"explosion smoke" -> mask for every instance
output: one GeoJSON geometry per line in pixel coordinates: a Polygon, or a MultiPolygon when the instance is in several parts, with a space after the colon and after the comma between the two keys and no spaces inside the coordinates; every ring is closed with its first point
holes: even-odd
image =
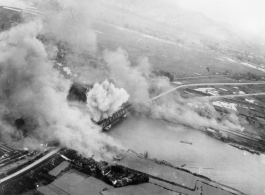
{"type": "Polygon", "coordinates": [[[117,88],[111,83],[107,80],[106,80],[100,84],[99,83],[95,83],[92,89],[87,92],[87,106],[89,110],[92,115],[93,120],[98,121],[102,119],[102,118],[106,118],[112,116],[112,114],[119,110],[122,104],[128,101],[129,97],[129,94],[122,88],[117,88]]]}

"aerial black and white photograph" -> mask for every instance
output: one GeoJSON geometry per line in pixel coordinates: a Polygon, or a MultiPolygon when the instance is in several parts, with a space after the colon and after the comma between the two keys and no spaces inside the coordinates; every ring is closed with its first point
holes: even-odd
{"type": "Polygon", "coordinates": [[[0,0],[0,195],[261,195],[265,194],[265,0],[0,0]]]}

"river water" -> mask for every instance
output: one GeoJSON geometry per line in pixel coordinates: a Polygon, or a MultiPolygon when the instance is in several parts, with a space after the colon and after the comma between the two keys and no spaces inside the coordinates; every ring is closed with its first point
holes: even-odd
{"type": "Polygon", "coordinates": [[[129,148],[141,153],[148,151],[150,157],[162,159],[167,161],[174,165],[179,166],[186,164],[184,167],[190,171],[204,175],[215,181],[237,189],[247,194],[256,195],[265,194],[265,155],[255,155],[235,148],[208,136],[199,131],[184,127],[180,125],[176,125],[160,120],[156,120],[140,114],[134,113],[125,120],[113,127],[109,133],[115,139],[122,143],[125,148],[129,148]],[[192,145],[179,142],[182,141],[187,141],[192,143],[192,145]]]}

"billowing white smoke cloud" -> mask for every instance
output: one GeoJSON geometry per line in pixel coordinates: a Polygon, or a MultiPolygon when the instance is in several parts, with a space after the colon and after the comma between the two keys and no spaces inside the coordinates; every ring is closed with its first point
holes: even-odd
{"type": "Polygon", "coordinates": [[[104,118],[110,117],[114,113],[120,109],[121,105],[128,101],[129,97],[129,94],[122,88],[117,88],[111,83],[107,80],[106,80],[100,84],[99,83],[95,83],[93,87],[90,91],[87,92],[87,106],[89,110],[92,115],[93,120],[98,121],[104,118]]]}

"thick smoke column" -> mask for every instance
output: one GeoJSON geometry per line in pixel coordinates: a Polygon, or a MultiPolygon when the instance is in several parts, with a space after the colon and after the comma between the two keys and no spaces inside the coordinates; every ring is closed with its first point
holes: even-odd
{"type": "Polygon", "coordinates": [[[99,83],[95,83],[93,87],[90,91],[87,92],[87,106],[92,115],[93,120],[98,121],[101,119],[109,117],[118,110],[119,110],[122,104],[128,101],[129,97],[129,94],[122,88],[117,88],[111,83],[107,80],[106,80],[100,84],[99,83]]]}
{"type": "Polygon", "coordinates": [[[107,146],[112,146],[116,145],[113,140],[100,132],[100,128],[90,120],[91,116],[77,108],[69,106],[66,99],[71,82],[65,79],[57,70],[53,68],[53,62],[49,60],[43,44],[36,38],[42,29],[41,21],[36,21],[20,25],[0,34],[1,43],[0,48],[0,107],[0,112],[1,138],[12,143],[17,140],[17,144],[27,146],[36,147],[35,143],[39,143],[38,140],[47,141],[56,139],[60,141],[62,145],[78,150],[82,154],[89,156],[93,154],[99,157],[111,155],[106,150],[107,146]],[[24,120],[21,127],[15,127],[15,120],[20,118],[24,120]],[[28,139],[22,139],[24,136],[19,129],[23,129],[28,139]]]}

